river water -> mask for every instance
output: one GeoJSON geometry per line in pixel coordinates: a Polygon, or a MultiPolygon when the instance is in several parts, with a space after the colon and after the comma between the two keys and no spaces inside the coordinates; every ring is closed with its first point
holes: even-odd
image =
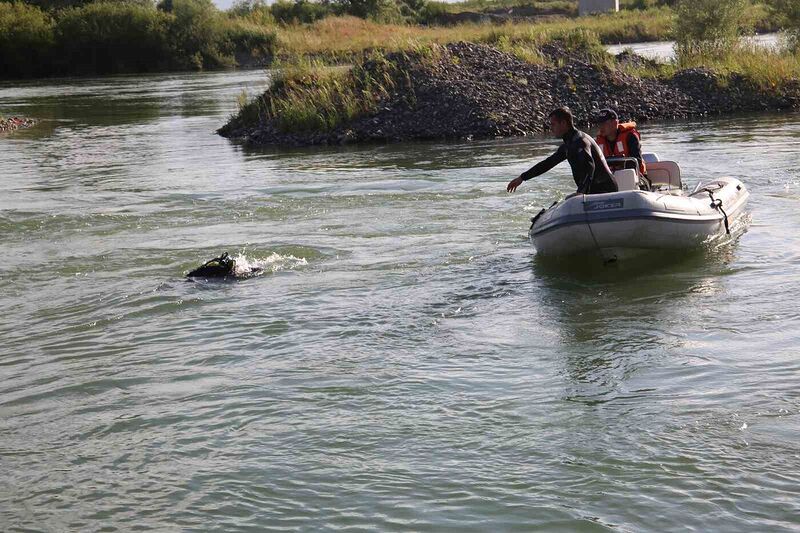
{"type": "Polygon", "coordinates": [[[38,127],[0,138],[0,243],[0,305],[0,531],[248,531],[278,530],[551,531],[797,531],[800,526],[800,310],[800,248],[796,229],[800,223],[800,114],[773,114],[643,126],[645,148],[680,162],[690,185],[698,178],[734,174],[751,188],[749,229],[736,241],[701,254],[564,272],[537,261],[526,237],[530,215],[571,189],[566,167],[507,194],[505,183],[555,147],[547,138],[283,150],[244,148],[212,133],[235,108],[236,94],[264,87],[263,73],[243,72],[42,81],[0,86],[0,112],[41,118],[38,127]],[[183,273],[224,250],[266,270],[265,275],[240,282],[187,282],[183,273]]]}
{"type": "MultiPolygon", "coordinates": [[[[618,54],[626,50],[629,50],[641,56],[659,61],[669,61],[675,59],[674,41],[654,41],[628,44],[612,45],[606,45],[607,51],[613,54],[618,54]]],[[[757,47],[779,49],[786,45],[780,33],[769,33],[765,34],[755,35],[746,39],[745,42],[757,47]]]]}

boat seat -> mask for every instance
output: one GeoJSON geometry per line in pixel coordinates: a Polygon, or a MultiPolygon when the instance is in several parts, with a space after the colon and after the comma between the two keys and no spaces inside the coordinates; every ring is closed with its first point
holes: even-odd
{"type": "Polygon", "coordinates": [[[618,170],[613,172],[613,179],[617,186],[619,191],[639,190],[638,184],[637,173],[634,169],[625,169],[623,170],[618,170]]]}
{"type": "Polygon", "coordinates": [[[655,153],[641,153],[643,161],[648,164],[653,163],[661,161],[660,160],[659,156],[655,153]]]}
{"type": "Polygon", "coordinates": [[[681,178],[681,173],[678,164],[672,161],[659,161],[647,164],[647,177],[654,186],[662,185],[666,185],[670,188],[674,188],[681,189],[682,185],[681,178]]]}

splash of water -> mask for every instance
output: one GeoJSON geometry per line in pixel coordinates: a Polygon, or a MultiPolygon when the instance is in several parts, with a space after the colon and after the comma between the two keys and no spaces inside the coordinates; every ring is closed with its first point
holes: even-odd
{"type": "Polygon", "coordinates": [[[299,258],[290,254],[284,255],[274,252],[266,257],[248,257],[243,251],[234,257],[235,263],[235,271],[236,277],[251,277],[286,270],[293,270],[299,267],[306,266],[309,262],[304,258],[299,258]]]}

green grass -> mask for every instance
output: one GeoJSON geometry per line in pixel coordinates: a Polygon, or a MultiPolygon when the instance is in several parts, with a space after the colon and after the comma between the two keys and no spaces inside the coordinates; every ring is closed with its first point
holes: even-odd
{"type": "Polygon", "coordinates": [[[441,2],[431,2],[443,11],[451,13],[470,12],[482,12],[524,8],[543,13],[555,13],[562,14],[566,16],[576,16],[578,11],[578,2],[573,0],[464,0],[466,1],[449,3],[441,2]]]}
{"type": "Polygon", "coordinates": [[[287,63],[279,64],[278,74],[274,79],[270,88],[266,93],[245,104],[240,100],[240,112],[234,119],[234,124],[251,125],[261,122],[274,122],[283,133],[304,132],[328,132],[365,114],[375,111],[379,102],[389,95],[402,77],[394,64],[388,61],[384,55],[376,52],[348,68],[330,68],[317,59],[299,58],[287,63]]]}
{"type": "MultiPolygon", "coordinates": [[[[553,63],[541,53],[541,47],[548,44],[558,45],[572,56],[579,56],[592,63],[613,66],[613,58],[606,50],[596,33],[579,28],[577,29],[556,31],[549,33],[512,38],[503,33],[498,33],[490,37],[484,42],[514,56],[523,61],[533,64],[553,63]]],[[[561,66],[561,62],[568,59],[564,58],[556,62],[554,66],[561,66]]]]}
{"type": "Polygon", "coordinates": [[[325,58],[331,62],[348,61],[369,50],[394,51],[409,50],[419,45],[443,44],[462,41],[482,43],[509,43],[522,55],[533,46],[554,36],[584,31],[595,35],[600,42],[609,44],[661,40],[671,37],[674,23],[674,13],[665,7],[641,12],[627,11],[613,14],[582,18],[562,18],[536,23],[526,22],[498,24],[465,24],[443,27],[396,24],[382,24],[353,17],[331,17],[309,24],[283,26],[278,30],[279,52],[288,57],[307,55],[325,58]]]}
{"type": "Polygon", "coordinates": [[[800,79],[800,55],[789,51],[777,51],[766,49],[744,42],[723,54],[716,53],[708,54],[700,53],[682,56],[675,67],[682,69],[696,67],[708,68],[724,76],[729,76],[735,74],[741,75],[763,90],[770,90],[778,88],[790,81],[800,79]]]}

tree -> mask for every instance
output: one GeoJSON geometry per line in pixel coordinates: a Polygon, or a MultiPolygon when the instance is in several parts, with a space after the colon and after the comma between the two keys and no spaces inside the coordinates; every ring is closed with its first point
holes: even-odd
{"type": "Polygon", "coordinates": [[[231,62],[230,58],[225,58],[219,46],[223,39],[223,27],[221,14],[210,0],[162,0],[158,5],[158,9],[171,14],[174,18],[170,25],[170,40],[177,49],[176,54],[185,62],[185,66],[201,70],[206,67],[217,67],[231,62]]]}
{"type": "Polygon", "coordinates": [[[336,0],[335,3],[340,4],[345,12],[351,15],[362,18],[367,19],[367,18],[383,22],[398,21],[401,17],[400,6],[396,0],[336,0]]]}
{"type": "Polygon", "coordinates": [[[676,9],[678,21],[676,27],[676,52],[679,62],[684,58],[699,55],[709,55],[717,57],[724,55],[737,46],[741,37],[746,31],[746,9],[750,4],[749,0],[680,0],[676,9]]]}
{"type": "Polygon", "coordinates": [[[1,2],[0,7],[0,78],[33,76],[41,74],[51,58],[51,51],[54,40],[53,22],[50,16],[37,7],[18,2],[9,3],[1,2]]]}
{"type": "Polygon", "coordinates": [[[796,53],[800,53],[800,1],[796,0],[770,0],[770,5],[772,13],[780,20],[788,35],[789,39],[789,45],[796,53]]]}

